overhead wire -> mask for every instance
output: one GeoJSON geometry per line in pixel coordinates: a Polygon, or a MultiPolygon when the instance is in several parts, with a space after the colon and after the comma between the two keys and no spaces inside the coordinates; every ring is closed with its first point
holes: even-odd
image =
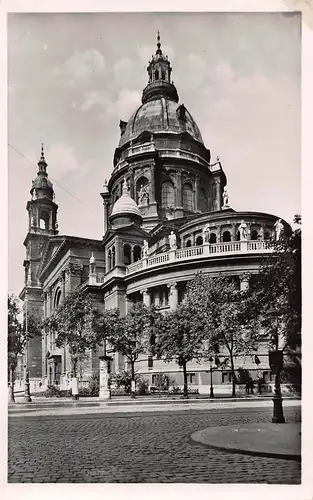
{"type": "MultiPolygon", "coordinates": [[[[77,201],[77,202],[81,204],[85,207],[90,211],[91,211],[89,207],[82,201],[73,194],[68,190],[64,187],[49,174],[49,178],[64,191],[77,201]]],[[[33,165],[35,165],[37,166],[35,162],[27,157],[20,151],[15,147],[8,143],[8,146],[26,160],[33,165]]]]}

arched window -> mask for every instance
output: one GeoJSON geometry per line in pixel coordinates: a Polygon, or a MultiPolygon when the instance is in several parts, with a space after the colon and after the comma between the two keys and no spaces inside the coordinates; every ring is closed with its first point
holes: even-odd
{"type": "Polygon", "coordinates": [[[141,247],[139,245],[135,245],[133,250],[134,256],[134,262],[135,262],[141,259],[141,247]]]}
{"type": "Polygon", "coordinates": [[[186,245],[186,247],[191,247],[191,240],[189,240],[191,239],[187,240],[186,245]]]}
{"type": "Polygon", "coordinates": [[[131,248],[129,244],[124,244],[123,249],[123,261],[126,266],[130,264],[131,262],[131,248]]]}
{"type": "Polygon", "coordinates": [[[174,188],[173,183],[169,181],[166,181],[162,183],[161,190],[161,206],[164,208],[169,208],[174,207],[175,202],[174,201],[174,188]]]}
{"type": "Polygon", "coordinates": [[[111,250],[109,250],[108,255],[108,263],[109,269],[108,269],[109,271],[112,267],[112,255],[111,250]]]}
{"type": "Polygon", "coordinates": [[[193,190],[191,184],[187,183],[186,182],[183,186],[183,206],[185,210],[189,211],[193,211],[193,190]]]}
{"type": "Polygon", "coordinates": [[[158,80],[159,78],[159,72],[156,68],[155,73],[155,80],[158,80]]]}
{"type": "Polygon", "coordinates": [[[230,242],[231,240],[231,235],[229,231],[224,231],[222,237],[222,241],[225,242],[230,242]]]}
{"type": "Polygon", "coordinates": [[[237,231],[236,236],[236,241],[240,241],[240,233],[241,232],[237,231]]]}
{"type": "Polygon", "coordinates": [[[257,230],[253,230],[251,233],[251,240],[257,240],[259,235],[258,234],[257,230]]]}
{"type": "Polygon", "coordinates": [[[165,80],[166,78],[166,74],[164,68],[162,71],[162,80],[165,80]]]}
{"type": "Polygon", "coordinates": [[[45,211],[42,211],[40,214],[40,220],[39,225],[41,229],[48,230],[49,228],[49,213],[45,211]]]}
{"type": "Polygon", "coordinates": [[[216,234],[214,233],[212,233],[210,234],[209,243],[213,244],[216,243],[217,239],[216,234]]]}
{"type": "Polygon", "coordinates": [[[270,238],[270,234],[267,230],[264,234],[264,238],[265,240],[269,240],[270,238]]]}
{"type": "Polygon", "coordinates": [[[59,306],[61,298],[62,295],[61,290],[62,289],[58,288],[55,294],[54,301],[54,308],[57,308],[59,306]]]}
{"type": "Polygon", "coordinates": [[[203,240],[202,236],[198,236],[196,239],[196,246],[200,246],[203,245],[203,240]]]}

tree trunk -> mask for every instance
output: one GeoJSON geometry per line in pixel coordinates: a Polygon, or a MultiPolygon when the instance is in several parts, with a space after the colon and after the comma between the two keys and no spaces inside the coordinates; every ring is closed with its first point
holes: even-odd
{"type": "Polygon", "coordinates": [[[182,364],[183,370],[184,389],[183,387],[184,396],[186,398],[188,398],[188,389],[187,372],[187,363],[184,361],[182,364]]]}
{"type": "Polygon", "coordinates": [[[135,378],[135,361],[133,360],[131,360],[131,397],[134,398],[136,397],[136,393],[135,378]]]}
{"type": "Polygon", "coordinates": [[[231,369],[232,377],[232,397],[236,397],[236,381],[235,372],[234,363],[233,354],[234,353],[230,352],[231,369]]]}
{"type": "Polygon", "coordinates": [[[77,357],[73,356],[72,357],[72,365],[73,377],[77,378],[77,365],[78,361],[77,357]]]}
{"type": "Polygon", "coordinates": [[[15,369],[14,368],[10,368],[10,374],[9,391],[9,402],[13,403],[15,402],[14,391],[14,373],[15,369]]]}

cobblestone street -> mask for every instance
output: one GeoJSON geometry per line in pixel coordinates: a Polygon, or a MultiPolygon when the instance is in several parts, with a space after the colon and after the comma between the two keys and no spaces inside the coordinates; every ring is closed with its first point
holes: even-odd
{"type": "MultiPolygon", "coordinates": [[[[49,482],[84,483],[89,482],[106,483],[110,482],[127,483],[171,482],[176,483],[243,483],[296,484],[301,483],[301,464],[296,461],[244,455],[211,449],[191,442],[190,433],[209,426],[240,424],[270,421],[271,409],[267,408],[252,409],[225,409],[210,411],[204,410],[151,414],[92,415],[48,416],[39,417],[23,416],[9,419],[9,451],[8,482],[13,483],[25,482],[44,483],[49,482]]],[[[287,422],[300,421],[300,409],[287,408],[285,412],[287,422]]]]}

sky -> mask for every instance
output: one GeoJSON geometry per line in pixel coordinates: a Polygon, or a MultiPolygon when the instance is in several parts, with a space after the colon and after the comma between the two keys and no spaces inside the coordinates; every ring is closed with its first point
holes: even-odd
{"type": "Polygon", "coordinates": [[[294,213],[301,212],[300,146],[301,26],[299,14],[282,13],[201,13],[68,14],[8,14],[8,90],[9,268],[9,290],[18,294],[23,287],[25,250],[23,242],[28,230],[28,215],[26,209],[32,179],[36,176],[41,144],[44,143],[49,176],[54,184],[56,200],[59,206],[58,218],[60,234],[73,235],[101,239],[103,235],[103,218],[101,192],[104,182],[112,172],[114,151],[119,142],[119,120],[127,120],[140,104],[142,90],[147,83],[147,64],[156,48],[156,32],[160,30],[163,53],[168,54],[173,70],[171,75],[181,99],[199,126],[206,147],[211,150],[212,159],[219,156],[228,180],[227,188],[232,209],[273,213],[292,223],[294,213]]]}

